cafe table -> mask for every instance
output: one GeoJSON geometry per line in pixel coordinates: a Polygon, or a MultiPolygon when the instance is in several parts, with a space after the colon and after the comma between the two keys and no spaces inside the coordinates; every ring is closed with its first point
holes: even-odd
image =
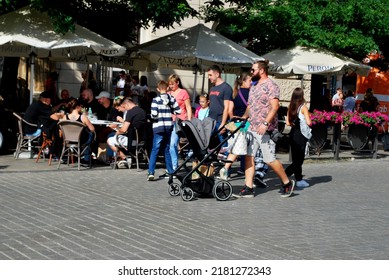
{"type": "Polygon", "coordinates": [[[104,125],[108,126],[113,124],[116,125],[120,126],[124,123],[119,122],[104,120],[92,119],[90,120],[93,125],[99,125],[104,126],[104,125]]]}

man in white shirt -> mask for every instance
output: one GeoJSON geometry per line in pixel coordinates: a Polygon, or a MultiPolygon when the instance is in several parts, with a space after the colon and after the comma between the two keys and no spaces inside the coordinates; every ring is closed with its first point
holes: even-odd
{"type": "Polygon", "coordinates": [[[115,96],[121,95],[121,97],[124,93],[124,91],[126,75],[125,71],[121,70],[119,74],[119,80],[117,82],[116,87],[115,96]]]}

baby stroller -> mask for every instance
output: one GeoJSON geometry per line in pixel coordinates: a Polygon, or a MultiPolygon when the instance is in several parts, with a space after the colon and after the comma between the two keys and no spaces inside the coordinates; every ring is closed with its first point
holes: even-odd
{"type": "MultiPolygon", "coordinates": [[[[218,160],[217,156],[222,146],[241,128],[245,126],[245,120],[240,123],[234,131],[231,132],[227,138],[220,142],[217,133],[213,133],[216,123],[214,119],[206,118],[202,121],[194,119],[181,122],[181,128],[184,135],[187,139],[189,144],[189,148],[191,151],[181,165],[171,175],[168,182],[169,186],[168,191],[171,196],[176,196],[180,195],[184,201],[189,201],[193,199],[196,193],[204,196],[213,195],[213,197],[220,201],[228,200],[231,196],[233,191],[230,182],[223,180],[215,180],[214,173],[218,173],[217,168],[221,168],[227,160],[218,160]],[[192,169],[185,168],[187,162],[197,160],[197,164],[193,164],[192,169]],[[175,176],[177,180],[172,180],[175,176]],[[182,171],[187,173],[182,174],[182,171]],[[221,166],[219,162],[222,162],[221,166]]],[[[224,126],[219,128],[220,132],[224,126]]]]}

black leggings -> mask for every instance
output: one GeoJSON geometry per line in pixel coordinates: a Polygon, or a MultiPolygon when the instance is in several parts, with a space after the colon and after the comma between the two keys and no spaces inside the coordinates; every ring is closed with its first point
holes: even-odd
{"type": "Polygon", "coordinates": [[[306,145],[308,140],[302,134],[299,128],[293,127],[292,128],[290,132],[290,142],[291,148],[292,162],[285,170],[286,174],[290,177],[293,173],[295,176],[296,181],[298,181],[302,180],[302,167],[305,157],[305,151],[306,145]]]}

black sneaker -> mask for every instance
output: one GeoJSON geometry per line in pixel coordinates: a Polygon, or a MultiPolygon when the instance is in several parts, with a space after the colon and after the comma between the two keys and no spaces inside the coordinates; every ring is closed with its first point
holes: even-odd
{"type": "Polygon", "coordinates": [[[284,198],[290,197],[293,193],[294,188],[295,186],[295,182],[294,180],[290,180],[289,183],[285,184],[282,188],[282,190],[281,197],[284,198]]]}
{"type": "Polygon", "coordinates": [[[245,186],[239,193],[239,197],[254,197],[255,193],[254,188],[251,188],[247,186],[245,186]]]}
{"type": "MultiPolygon", "coordinates": [[[[167,173],[163,173],[165,174],[159,176],[160,179],[169,179],[171,175],[172,174],[170,174],[166,172],[167,173]]],[[[176,176],[172,176],[173,180],[174,179],[178,178],[176,176]]]]}

